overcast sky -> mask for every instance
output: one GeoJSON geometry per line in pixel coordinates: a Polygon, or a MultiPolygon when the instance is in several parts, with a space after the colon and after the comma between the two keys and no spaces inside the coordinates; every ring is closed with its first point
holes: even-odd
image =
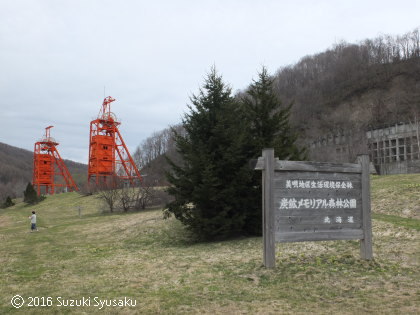
{"type": "Polygon", "coordinates": [[[63,158],[88,163],[89,124],[98,114],[105,94],[116,98],[111,109],[121,121],[120,131],[131,152],[152,133],[179,122],[189,103],[189,96],[196,92],[213,64],[235,91],[246,88],[263,64],[274,74],[280,67],[295,63],[305,56],[321,52],[342,40],[354,42],[384,34],[399,35],[412,30],[420,25],[420,1],[356,0],[348,1],[322,0],[272,0],[212,0],[156,0],[152,1],[128,0],[0,0],[0,141],[32,151],[34,143],[41,138],[47,126],[55,125],[50,134],[60,142],[58,149],[63,158]]]}

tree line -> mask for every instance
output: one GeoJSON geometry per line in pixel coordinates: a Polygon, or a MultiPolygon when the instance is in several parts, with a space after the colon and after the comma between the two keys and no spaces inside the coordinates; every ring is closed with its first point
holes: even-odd
{"type": "Polygon", "coordinates": [[[176,125],[171,126],[160,131],[156,131],[142,142],[136,149],[133,155],[136,164],[141,171],[142,175],[147,182],[156,186],[164,186],[168,184],[165,174],[169,169],[169,166],[166,157],[168,157],[175,161],[179,161],[180,157],[176,151],[175,140],[172,133],[182,134],[186,133],[181,123],[176,125]]]}

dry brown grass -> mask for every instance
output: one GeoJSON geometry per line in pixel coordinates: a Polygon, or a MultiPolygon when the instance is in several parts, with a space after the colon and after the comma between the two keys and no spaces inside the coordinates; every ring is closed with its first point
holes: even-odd
{"type": "Polygon", "coordinates": [[[419,246],[420,231],[380,221],[373,221],[374,262],[360,261],[358,241],[348,241],[277,244],[277,269],[271,270],[262,267],[262,238],[245,238],[213,243],[193,243],[176,219],[162,220],[162,211],[148,211],[135,213],[110,215],[102,214],[94,197],[81,197],[70,194],[47,199],[39,210],[41,232],[28,234],[27,212],[32,208],[19,205],[0,214],[6,223],[0,231],[0,268],[2,275],[2,290],[0,296],[0,313],[34,314],[65,313],[86,314],[103,312],[96,307],[64,308],[23,308],[16,310],[9,305],[12,295],[78,298],[85,296],[116,299],[126,296],[137,300],[137,306],[133,308],[107,308],[104,313],[113,314],[289,314],[326,314],[330,313],[349,314],[373,313],[378,314],[414,314],[419,312],[419,246]],[[85,208],[81,219],[75,209],[79,205],[85,208]]]}
{"type": "Polygon", "coordinates": [[[401,174],[403,175],[381,176],[374,176],[372,182],[372,209],[376,213],[380,213],[390,215],[395,215],[406,218],[420,219],[420,174],[401,174]]]}

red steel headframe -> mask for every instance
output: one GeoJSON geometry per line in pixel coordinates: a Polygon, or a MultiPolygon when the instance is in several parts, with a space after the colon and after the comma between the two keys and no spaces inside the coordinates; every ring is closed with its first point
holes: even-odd
{"type": "Polygon", "coordinates": [[[115,176],[121,179],[130,181],[131,186],[141,182],[142,178],[139,171],[132,158],[118,129],[118,125],[120,125],[115,116],[111,111],[111,102],[116,100],[108,95],[104,100],[97,119],[91,121],[90,126],[89,158],[88,165],[88,184],[93,183],[97,185],[105,183],[107,179],[115,176]]]}
{"type": "Polygon", "coordinates": [[[78,188],[62,159],[56,147],[59,143],[54,140],[50,135],[50,129],[54,126],[49,126],[44,129],[46,129],[44,138],[34,144],[34,150],[33,179],[33,185],[39,196],[41,193],[41,187],[45,187],[46,194],[55,194],[55,187],[66,187],[69,191],[78,190],[78,188]],[[57,175],[62,177],[65,183],[65,184],[58,183],[54,180],[57,175]]]}

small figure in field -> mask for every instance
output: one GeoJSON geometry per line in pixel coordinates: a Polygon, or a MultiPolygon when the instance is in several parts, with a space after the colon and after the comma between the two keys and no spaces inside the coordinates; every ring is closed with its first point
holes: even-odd
{"type": "Polygon", "coordinates": [[[38,230],[36,226],[36,216],[35,211],[32,211],[32,215],[28,217],[31,221],[31,232],[35,231],[39,231],[38,230]]]}

